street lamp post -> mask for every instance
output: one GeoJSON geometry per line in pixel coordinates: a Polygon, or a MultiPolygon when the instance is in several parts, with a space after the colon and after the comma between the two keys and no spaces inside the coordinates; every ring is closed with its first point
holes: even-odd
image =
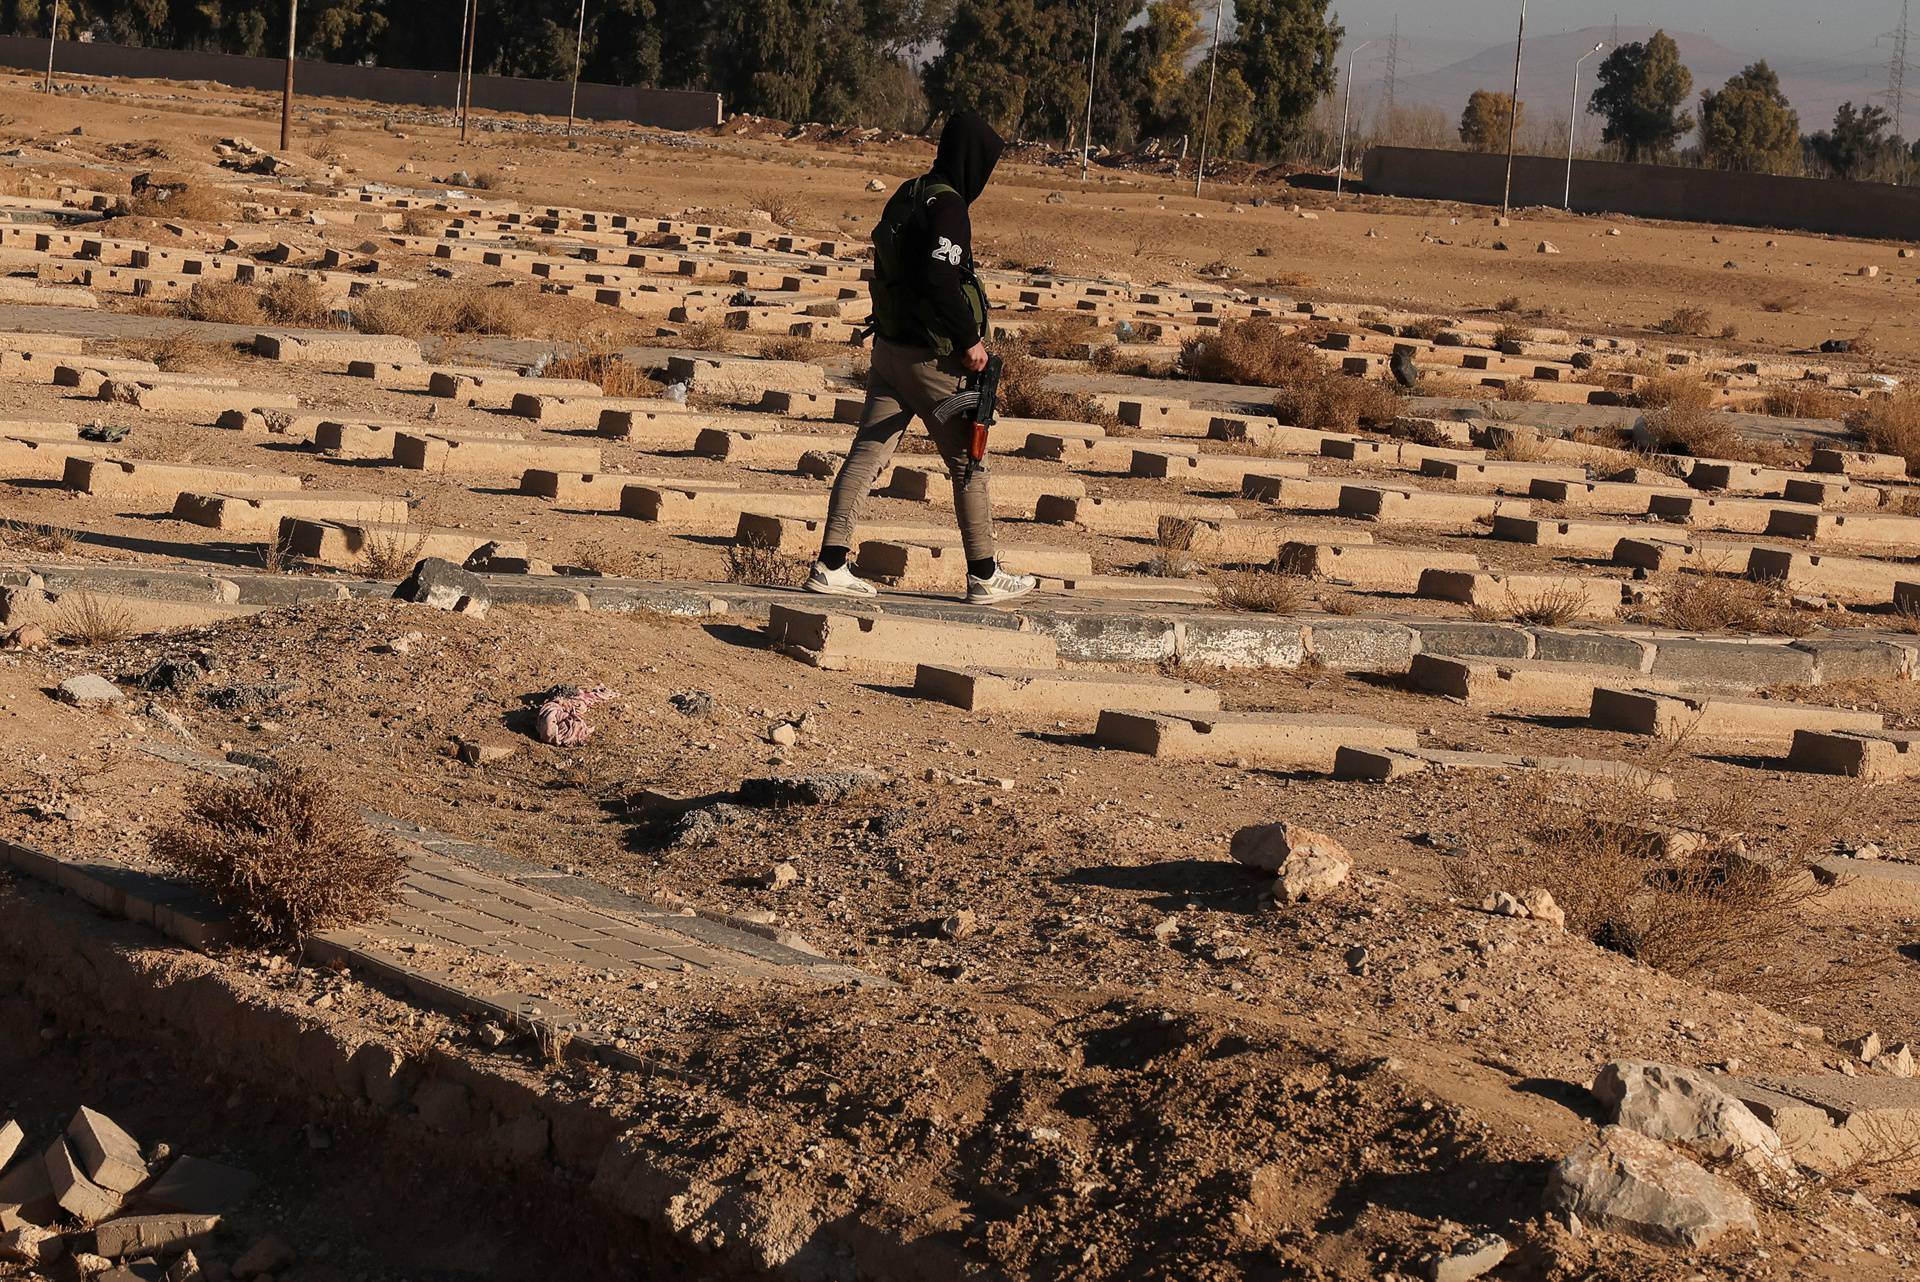
{"type": "Polygon", "coordinates": [[[1575,135],[1579,112],[1578,107],[1580,70],[1585,61],[1606,48],[1602,41],[1576,61],[1570,105],[1565,191],[1563,197],[1563,209],[1570,211],[1570,194],[1575,145],[1575,135]]]}
{"type": "Polygon", "coordinates": [[[1502,217],[1510,217],[1513,173],[1519,106],[1519,92],[1527,8],[1527,0],[1521,0],[1519,32],[1516,42],[1516,53],[1507,145],[1507,162],[1502,217]]]}
{"type": "Polygon", "coordinates": [[[580,73],[586,4],[586,0],[581,0],[579,12],[570,96],[569,113],[566,136],[570,139],[574,133],[577,103],[577,93],[580,73]]]}
{"type": "Polygon", "coordinates": [[[1195,185],[1195,198],[1200,197],[1211,127],[1217,67],[1217,57],[1221,33],[1222,13],[1224,0],[1216,0],[1211,51],[1209,57],[1209,73],[1207,97],[1199,146],[1199,154],[1195,185]]]}
{"type": "Polygon", "coordinates": [[[1336,201],[1343,195],[1345,170],[1347,165],[1350,110],[1355,61],[1359,52],[1375,42],[1370,40],[1353,47],[1350,52],[1343,107],[1340,153],[1336,181],[1336,201]]]}
{"type": "Polygon", "coordinates": [[[54,64],[58,22],[61,0],[53,0],[49,29],[48,56],[44,91],[50,94],[53,90],[54,64]]]}
{"type": "Polygon", "coordinates": [[[1082,182],[1086,182],[1089,176],[1091,123],[1093,111],[1099,37],[1099,16],[1096,10],[1094,17],[1092,44],[1089,60],[1089,77],[1085,123],[1083,133],[1082,182]]]}

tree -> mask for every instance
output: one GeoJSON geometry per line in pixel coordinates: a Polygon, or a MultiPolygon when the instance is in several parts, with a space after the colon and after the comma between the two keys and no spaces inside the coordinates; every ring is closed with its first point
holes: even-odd
{"type": "Polygon", "coordinates": [[[1678,140],[1693,127],[1692,116],[1680,108],[1692,94],[1693,80],[1690,71],[1680,62],[1677,44],[1662,29],[1646,42],[1621,45],[1606,57],[1598,71],[1599,86],[1591,98],[1591,110],[1607,119],[1603,140],[1618,147],[1629,162],[1653,161],[1669,156],[1678,140]]]}
{"type": "Polygon", "coordinates": [[[1780,174],[1794,172],[1799,166],[1801,147],[1799,118],[1780,89],[1778,76],[1763,59],[1727,81],[1720,92],[1706,91],[1702,96],[1699,117],[1703,160],[1717,168],[1780,174]]]}
{"type": "Polygon", "coordinates": [[[1337,81],[1337,57],[1345,29],[1327,14],[1329,0],[1236,0],[1237,31],[1223,61],[1238,72],[1253,97],[1248,142],[1255,157],[1273,158],[1300,139],[1317,102],[1333,90],[1337,81]]]}
{"type": "Polygon", "coordinates": [[[1146,9],[1146,19],[1118,37],[1118,50],[1111,73],[1105,77],[1101,98],[1106,109],[1100,113],[1116,141],[1125,146],[1147,138],[1169,138],[1187,132],[1185,103],[1193,58],[1205,39],[1198,0],[1156,0],[1146,9]]]}
{"type": "MultiPolygon", "coordinates": [[[[927,67],[925,82],[929,104],[940,115],[965,107],[980,111],[1004,134],[1016,137],[1042,136],[1064,140],[1078,133],[1086,101],[1087,69],[1095,18],[1102,33],[1098,79],[1111,77],[1120,34],[1141,11],[1145,0],[956,0],[944,30],[942,51],[927,67]]],[[[868,0],[883,6],[888,0],[868,0]]]]}
{"type": "Polygon", "coordinates": [[[1811,151],[1841,179],[1856,180],[1866,177],[1896,146],[1885,135],[1891,120],[1885,108],[1870,103],[1859,108],[1847,101],[1838,109],[1832,128],[1812,135],[1808,144],[1811,151]]]}
{"type": "Polygon", "coordinates": [[[1476,152],[1505,152],[1509,138],[1510,118],[1516,135],[1519,122],[1525,119],[1525,103],[1521,102],[1516,113],[1512,94],[1481,89],[1474,91],[1461,118],[1458,131],[1461,142],[1476,152]]]}

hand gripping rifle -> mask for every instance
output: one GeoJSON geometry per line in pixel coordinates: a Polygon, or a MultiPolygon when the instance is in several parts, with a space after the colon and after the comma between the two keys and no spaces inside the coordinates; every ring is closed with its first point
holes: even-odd
{"type": "Polygon", "coordinates": [[[990,357],[984,370],[967,376],[962,390],[935,407],[935,417],[945,424],[963,412],[969,416],[971,423],[966,479],[970,479],[974,469],[982,464],[986,456],[989,430],[996,420],[998,385],[1002,369],[1002,358],[996,355],[990,357]]]}

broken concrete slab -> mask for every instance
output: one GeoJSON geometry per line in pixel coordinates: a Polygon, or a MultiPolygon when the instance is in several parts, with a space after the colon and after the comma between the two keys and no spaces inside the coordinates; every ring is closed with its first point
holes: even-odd
{"type": "Polygon", "coordinates": [[[301,490],[301,476],[239,468],[223,468],[123,458],[102,459],[69,457],[64,470],[63,489],[92,496],[174,496],[185,490],[227,489],[251,493],[301,490]]]}
{"type": "Polygon", "coordinates": [[[1876,783],[1892,782],[1920,776],[1920,731],[1832,731],[1795,729],[1788,759],[1789,765],[1796,770],[1853,777],[1876,783]]]}
{"type": "Polygon", "coordinates": [[[1616,618],[1622,606],[1624,584],[1618,580],[1579,575],[1482,573],[1431,568],[1421,574],[1417,595],[1427,599],[1454,601],[1468,606],[1475,611],[1514,619],[1616,618]]]}
{"type": "Polygon", "coordinates": [[[406,499],[351,491],[295,491],[262,494],[236,490],[232,492],[180,492],[172,507],[172,517],[208,528],[227,530],[277,530],[283,521],[297,518],[357,523],[404,523],[407,509],[406,499]]]}
{"type": "Polygon", "coordinates": [[[96,1184],[87,1177],[71,1151],[65,1136],[55,1140],[46,1152],[44,1162],[54,1198],[61,1208],[85,1225],[104,1219],[118,1211],[123,1199],[119,1193],[96,1184]]]}
{"type": "Polygon", "coordinates": [[[1281,549],[1279,564],[1288,572],[1319,580],[1345,584],[1366,591],[1413,592],[1418,589],[1422,576],[1433,569],[1478,572],[1482,567],[1478,558],[1469,554],[1439,552],[1415,548],[1359,545],[1352,542],[1330,543],[1289,542],[1281,549]]]}
{"type": "Polygon", "coordinates": [[[1346,745],[1415,748],[1418,739],[1415,730],[1362,717],[1308,713],[1232,712],[1180,715],[1111,709],[1101,712],[1094,738],[1101,746],[1142,753],[1158,759],[1174,761],[1240,760],[1256,766],[1332,771],[1337,752],[1346,745]]]}
{"type": "Polygon", "coordinates": [[[970,711],[1014,714],[1031,719],[1092,718],[1114,708],[1148,711],[1217,711],[1221,702],[1217,692],[1195,683],[1141,674],[1070,669],[966,668],[921,663],[916,670],[914,693],[919,697],[945,703],[970,711]]]}
{"type": "Polygon", "coordinates": [[[959,623],[894,614],[858,614],[775,604],[769,611],[767,634],[772,649],[817,667],[836,670],[885,670],[915,667],[922,662],[962,667],[1054,668],[1059,663],[1054,639],[1031,630],[1027,620],[1000,614],[1005,626],[959,623]]]}
{"type": "MultiPolygon", "coordinates": [[[[967,567],[964,550],[956,544],[924,545],[867,539],[859,544],[855,559],[855,571],[860,577],[889,586],[910,590],[960,590],[966,587],[967,567]]],[[[999,561],[1010,571],[1053,578],[1072,579],[1092,576],[1091,554],[1071,549],[1000,546],[997,553],[999,561]]]]}
{"type": "Polygon", "coordinates": [[[1872,732],[1883,728],[1884,720],[1880,713],[1813,706],[1780,700],[1764,700],[1630,688],[1599,686],[1592,691],[1590,720],[1596,727],[1664,738],[1792,739],[1798,730],[1872,732]]]}
{"type": "Polygon", "coordinates": [[[147,1178],[148,1172],[138,1142],[109,1117],[82,1105],[68,1125],[66,1135],[81,1170],[95,1183],[114,1192],[126,1194],[147,1178]]]}
{"type": "Polygon", "coordinates": [[[1623,761],[1557,756],[1539,756],[1418,748],[1376,749],[1350,745],[1338,752],[1332,773],[1339,779],[1390,782],[1434,771],[1475,771],[1506,775],[1522,772],[1557,774],[1618,784],[1654,800],[1672,800],[1676,794],[1673,778],[1623,761]]]}
{"type": "Polygon", "coordinates": [[[1817,1170],[1834,1173],[1867,1162],[1905,1159],[1920,1140],[1920,1078],[1836,1075],[1771,1077],[1722,1081],[1722,1085],[1776,1132],[1791,1159],[1817,1170]]]}
{"type": "Polygon", "coordinates": [[[105,1258],[118,1260],[179,1253],[209,1242],[221,1224],[219,1215],[163,1213],[120,1217],[95,1226],[95,1252],[105,1258]]]}

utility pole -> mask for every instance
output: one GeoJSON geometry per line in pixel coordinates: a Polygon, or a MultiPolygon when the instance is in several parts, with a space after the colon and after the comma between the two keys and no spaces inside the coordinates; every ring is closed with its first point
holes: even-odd
{"type": "Polygon", "coordinates": [[[1085,126],[1083,133],[1083,165],[1082,178],[1083,184],[1088,180],[1090,161],[1090,142],[1099,37],[1099,15],[1096,7],[1093,17],[1093,36],[1089,62],[1088,87],[1085,126]]]}
{"type": "Polygon", "coordinates": [[[296,44],[297,12],[298,0],[288,0],[289,25],[285,69],[280,137],[280,150],[284,152],[291,147],[291,130],[294,87],[294,64],[296,44]]]}
{"type": "Polygon", "coordinates": [[[1563,200],[1563,208],[1570,211],[1571,182],[1574,158],[1577,123],[1579,119],[1579,85],[1581,65],[1606,47],[1604,43],[1597,43],[1593,48],[1576,61],[1570,102],[1566,178],[1563,200]]]}
{"type": "Polygon", "coordinates": [[[1502,218],[1510,217],[1512,186],[1517,130],[1517,120],[1520,106],[1519,93],[1527,7],[1527,0],[1521,0],[1519,31],[1516,42],[1516,52],[1507,146],[1507,163],[1502,218]]]}
{"type": "Polygon", "coordinates": [[[1208,91],[1196,173],[1195,198],[1200,195],[1210,133],[1217,69],[1217,57],[1221,34],[1223,0],[1216,0],[1213,35],[1209,60],[1208,91]]]}
{"type": "Polygon", "coordinates": [[[577,105],[577,94],[581,64],[586,0],[581,0],[580,4],[573,64],[572,85],[570,92],[569,112],[566,136],[571,139],[574,131],[577,105]]]}
{"type": "Polygon", "coordinates": [[[1343,194],[1348,151],[1348,136],[1354,68],[1358,53],[1375,42],[1370,40],[1353,47],[1349,52],[1349,64],[1344,95],[1340,153],[1336,176],[1336,200],[1340,199],[1343,194]]]}
{"type": "Polygon", "coordinates": [[[1394,17],[1390,36],[1387,43],[1385,76],[1384,81],[1384,107],[1386,120],[1391,121],[1396,104],[1397,72],[1400,59],[1399,22],[1397,12],[1394,17]]]}
{"type": "Polygon", "coordinates": [[[54,60],[61,0],[52,0],[52,12],[50,18],[47,69],[43,92],[51,94],[53,89],[54,60]]]}
{"type": "Polygon", "coordinates": [[[466,62],[462,74],[462,96],[463,104],[460,115],[459,141],[463,144],[467,141],[468,127],[472,103],[472,79],[477,43],[477,16],[478,0],[468,0],[468,21],[469,35],[466,45],[466,62]]]}
{"type": "Polygon", "coordinates": [[[467,0],[462,0],[460,10],[462,22],[459,50],[455,66],[455,96],[453,125],[458,126],[461,122],[464,109],[464,94],[463,77],[468,45],[471,36],[470,21],[471,12],[467,0]]]}

